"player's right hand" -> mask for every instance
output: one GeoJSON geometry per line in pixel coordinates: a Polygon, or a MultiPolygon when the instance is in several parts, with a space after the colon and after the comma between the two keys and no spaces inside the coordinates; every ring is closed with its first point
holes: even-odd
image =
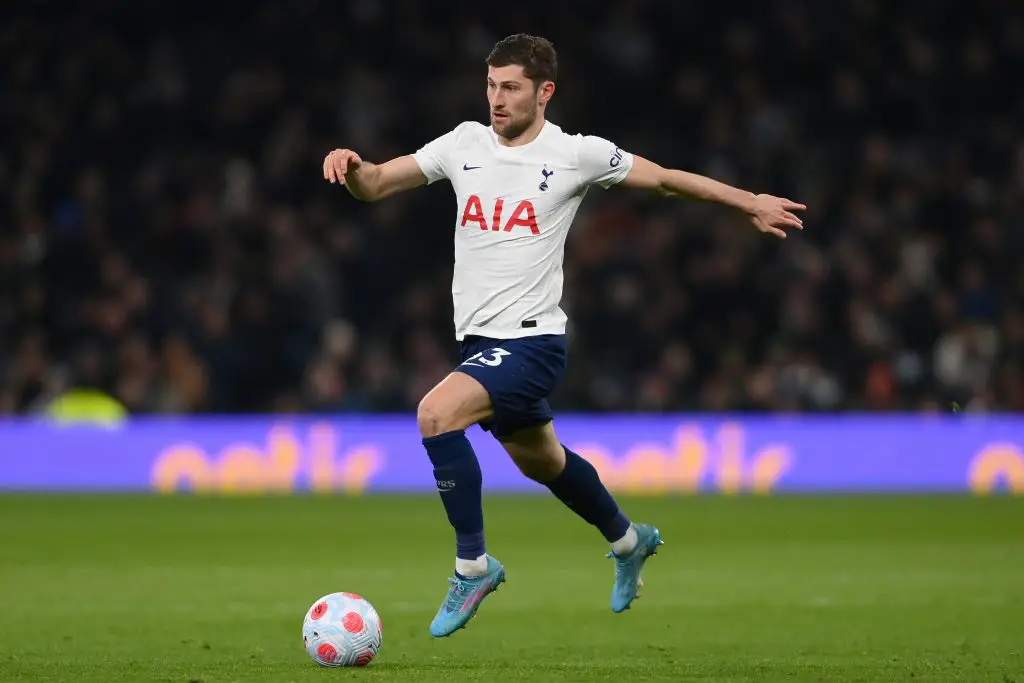
{"type": "Polygon", "coordinates": [[[345,184],[348,174],[358,169],[362,162],[360,156],[356,153],[347,149],[335,149],[326,156],[323,165],[324,178],[332,183],[345,184]]]}

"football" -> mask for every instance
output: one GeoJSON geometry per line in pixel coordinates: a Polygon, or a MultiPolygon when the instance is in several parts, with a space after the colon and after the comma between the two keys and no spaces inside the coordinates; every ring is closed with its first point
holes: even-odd
{"type": "Polygon", "coordinates": [[[380,617],[369,601],[354,593],[338,592],[320,597],[307,611],[303,624],[303,641],[306,652],[319,665],[327,667],[359,667],[367,665],[376,657],[382,642],[382,629],[380,617]]]}

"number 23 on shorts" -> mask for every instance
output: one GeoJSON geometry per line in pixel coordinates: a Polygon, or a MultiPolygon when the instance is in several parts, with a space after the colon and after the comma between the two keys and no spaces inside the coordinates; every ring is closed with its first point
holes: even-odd
{"type": "Polygon", "coordinates": [[[511,355],[510,352],[500,348],[494,348],[487,351],[478,353],[465,360],[462,365],[470,365],[478,367],[482,365],[493,367],[499,366],[502,362],[503,357],[511,355]],[[489,356],[484,354],[490,354],[489,356]]]}

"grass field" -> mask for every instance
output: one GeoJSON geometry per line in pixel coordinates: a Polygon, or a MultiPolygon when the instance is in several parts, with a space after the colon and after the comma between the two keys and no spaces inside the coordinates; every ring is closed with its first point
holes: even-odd
{"type": "Polygon", "coordinates": [[[509,583],[486,601],[470,627],[449,639],[431,640],[426,629],[447,585],[454,543],[436,498],[272,498],[250,499],[0,496],[0,681],[203,681],[557,681],[984,681],[1024,683],[1024,500],[1004,498],[698,498],[629,500],[624,505],[635,518],[659,524],[668,543],[648,566],[643,598],[629,612],[614,616],[608,606],[613,568],[599,537],[551,499],[495,497],[485,503],[491,551],[507,566],[509,583]],[[324,670],[313,665],[301,647],[300,624],[314,598],[338,590],[355,590],[373,601],[385,623],[385,638],[380,657],[365,670],[324,670]]]}

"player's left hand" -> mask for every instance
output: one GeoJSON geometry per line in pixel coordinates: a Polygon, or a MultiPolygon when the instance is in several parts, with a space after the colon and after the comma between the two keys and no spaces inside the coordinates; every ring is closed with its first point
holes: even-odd
{"type": "Polygon", "coordinates": [[[752,209],[749,214],[754,225],[760,232],[770,234],[785,239],[787,235],[784,229],[795,229],[802,230],[803,226],[802,220],[791,212],[806,210],[806,206],[787,199],[765,194],[755,196],[752,209]]]}

